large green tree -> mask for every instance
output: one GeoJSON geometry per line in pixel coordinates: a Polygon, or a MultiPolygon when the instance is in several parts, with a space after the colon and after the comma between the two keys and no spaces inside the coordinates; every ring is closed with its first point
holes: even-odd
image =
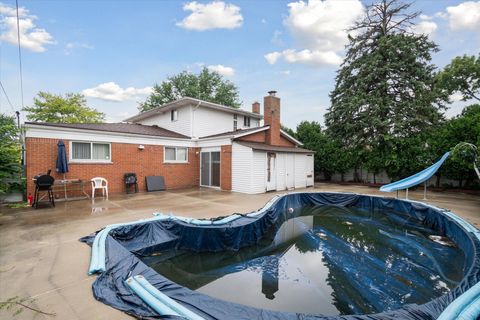
{"type": "Polygon", "coordinates": [[[351,168],[352,164],[352,154],[346,150],[342,149],[339,141],[327,135],[318,122],[314,121],[303,121],[298,124],[294,136],[300,140],[304,145],[305,148],[315,151],[314,158],[315,172],[319,173],[323,173],[325,179],[330,180],[333,173],[341,173],[343,182],[343,174],[351,168]]]}
{"type": "MultiPolygon", "coordinates": [[[[385,150],[385,141],[395,138],[406,137],[417,133],[438,123],[442,118],[441,111],[444,107],[443,103],[446,99],[438,94],[435,79],[435,67],[431,62],[431,53],[437,51],[437,46],[425,36],[411,32],[413,21],[419,13],[408,13],[410,5],[394,0],[383,0],[368,7],[364,19],[356,23],[350,31],[349,42],[345,59],[337,73],[335,87],[331,94],[331,105],[325,117],[329,133],[341,139],[343,146],[360,153],[370,154],[366,151],[379,147],[385,150]]],[[[373,154],[382,154],[382,150],[373,154]]],[[[374,164],[375,168],[382,164],[374,164]]]]}
{"type": "Polygon", "coordinates": [[[13,188],[19,188],[21,185],[21,177],[20,154],[21,150],[18,135],[19,131],[15,123],[15,118],[0,113],[0,194],[10,191],[13,188]]]}
{"type": "Polygon", "coordinates": [[[140,111],[146,111],[162,105],[179,99],[185,97],[195,98],[236,108],[240,107],[241,103],[239,99],[239,93],[237,88],[231,81],[227,80],[217,72],[211,71],[207,68],[203,68],[199,74],[194,74],[188,71],[184,71],[176,75],[168,77],[165,81],[155,85],[153,92],[143,103],[140,103],[139,108],[140,111]]]}
{"type": "Polygon", "coordinates": [[[31,121],[38,122],[67,123],[98,123],[104,121],[105,115],[93,108],[87,107],[85,98],[82,94],[68,93],[64,95],[57,95],[46,92],[39,92],[35,98],[32,106],[23,108],[25,109],[22,110],[27,112],[27,119],[31,121]]]}
{"type": "Polygon", "coordinates": [[[480,54],[478,57],[465,55],[463,56],[454,58],[451,63],[446,66],[438,75],[438,81],[442,89],[446,90],[447,94],[459,93],[462,97],[462,100],[465,101],[473,99],[480,102],[480,54]]]}
{"type": "MultiPolygon", "coordinates": [[[[428,143],[433,147],[432,149],[434,158],[439,158],[444,152],[452,150],[458,143],[470,143],[480,149],[480,104],[477,104],[465,107],[461,114],[447,121],[442,127],[429,137],[428,143]]],[[[468,153],[463,148],[455,150],[440,170],[439,174],[458,181],[460,186],[470,186],[475,182],[479,183],[476,174],[473,168],[473,161],[472,154],[468,153]]]]}

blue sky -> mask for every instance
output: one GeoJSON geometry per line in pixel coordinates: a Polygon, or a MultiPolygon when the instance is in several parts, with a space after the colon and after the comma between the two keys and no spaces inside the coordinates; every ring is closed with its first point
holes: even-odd
{"type": "MultiPolygon", "coordinates": [[[[270,90],[274,89],[282,99],[282,122],[291,128],[303,120],[323,121],[323,116],[329,105],[329,93],[334,85],[335,72],[344,54],[343,48],[347,34],[342,30],[363,13],[365,2],[357,0],[264,1],[216,1],[29,1],[19,0],[20,9],[24,91],[24,104],[29,106],[38,91],[48,91],[54,93],[83,92],[88,98],[88,104],[107,114],[107,121],[119,121],[137,112],[138,101],[143,101],[153,84],[161,82],[168,76],[186,70],[197,72],[203,66],[219,71],[238,86],[245,109],[250,109],[251,103],[262,98],[270,90]]],[[[411,9],[423,11],[415,31],[426,33],[440,46],[440,52],[434,54],[433,62],[441,68],[455,56],[480,53],[480,1],[417,1],[411,9]]],[[[0,0],[0,78],[15,109],[21,106],[18,57],[14,12],[15,1],[0,0]]],[[[4,95],[0,92],[0,112],[13,113],[4,95]]],[[[446,115],[459,114],[464,103],[455,101],[446,115]]]]}

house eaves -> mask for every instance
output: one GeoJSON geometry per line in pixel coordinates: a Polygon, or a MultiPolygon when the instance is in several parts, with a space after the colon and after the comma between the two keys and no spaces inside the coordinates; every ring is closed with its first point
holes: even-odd
{"type": "Polygon", "coordinates": [[[127,122],[133,122],[142,120],[148,118],[157,114],[161,114],[167,112],[172,109],[189,105],[197,107],[205,107],[233,114],[237,114],[247,116],[258,119],[263,119],[263,115],[247,111],[242,109],[230,107],[206,101],[194,98],[186,97],[170,102],[163,105],[155,108],[148,111],[143,112],[122,121],[127,122]]]}
{"type": "Polygon", "coordinates": [[[283,136],[287,139],[299,146],[303,146],[303,143],[293,137],[283,130],[281,129],[280,131],[282,136],[283,136]]]}

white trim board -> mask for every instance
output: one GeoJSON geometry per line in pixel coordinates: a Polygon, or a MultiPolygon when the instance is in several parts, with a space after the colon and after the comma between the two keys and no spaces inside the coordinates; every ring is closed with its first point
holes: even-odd
{"type": "Polygon", "coordinates": [[[57,139],[76,140],[94,142],[103,142],[120,143],[135,144],[158,145],[190,147],[196,147],[196,142],[190,139],[186,139],[174,138],[147,136],[125,133],[108,132],[91,130],[87,130],[67,128],[38,126],[32,125],[26,125],[26,138],[44,138],[57,139]]]}

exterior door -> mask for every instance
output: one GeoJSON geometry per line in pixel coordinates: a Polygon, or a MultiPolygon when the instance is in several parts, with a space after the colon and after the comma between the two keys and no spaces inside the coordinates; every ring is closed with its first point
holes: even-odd
{"type": "Polygon", "coordinates": [[[266,175],[267,179],[266,180],[266,191],[276,190],[276,153],[268,152],[267,153],[267,162],[266,166],[267,170],[266,175]]]}
{"type": "Polygon", "coordinates": [[[277,153],[276,162],[276,169],[277,173],[276,188],[277,191],[285,190],[286,188],[286,158],[285,160],[286,154],[284,153],[277,153]]]}
{"type": "Polygon", "coordinates": [[[314,184],[314,159],[313,155],[309,154],[307,155],[306,156],[306,183],[307,187],[315,185],[314,184]]]}
{"type": "Polygon", "coordinates": [[[220,187],[220,152],[215,151],[213,152],[201,152],[200,176],[200,185],[208,187],[220,187]]]}
{"type": "Polygon", "coordinates": [[[289,153],[287,154],[286,155],[286,185],[287,189],[292,189],[294,188],[295,178],[295,169],[294,154],[289,153]]]}

